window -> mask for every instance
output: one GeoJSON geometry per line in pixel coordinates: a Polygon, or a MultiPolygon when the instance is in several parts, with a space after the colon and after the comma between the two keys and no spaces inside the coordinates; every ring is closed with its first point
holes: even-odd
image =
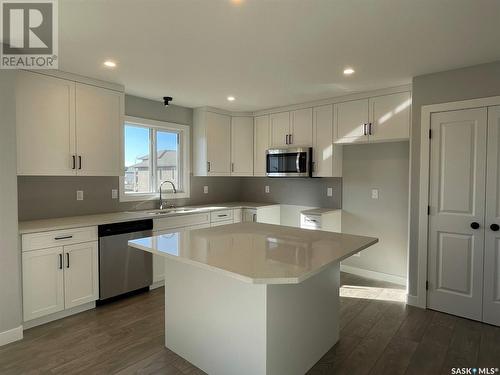
{"type": "Polygon", "coordinates": [[[158,197],[160,184],[166,180],[173,182],[178,191],[174,196],[170,185],[164,185],[163,190],[165,197],[176,198],[189,198],[189,126],[130,117],[126,117],[123,130],[124,158],[125,171],[121,186],[120,193],[121,200],[135,200],[154,199],[158,197]]]}

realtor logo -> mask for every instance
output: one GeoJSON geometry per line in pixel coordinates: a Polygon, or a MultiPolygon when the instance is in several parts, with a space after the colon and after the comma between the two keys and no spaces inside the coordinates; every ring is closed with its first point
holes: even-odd
{"type": "Polygon", "coordinates": [[[4,69],[58,69],[57,55],[58,51],[57,24],[57,0],[0,0],[0,6],[1,34],[0,38],[1,44],[0,67],[4,69]]]}

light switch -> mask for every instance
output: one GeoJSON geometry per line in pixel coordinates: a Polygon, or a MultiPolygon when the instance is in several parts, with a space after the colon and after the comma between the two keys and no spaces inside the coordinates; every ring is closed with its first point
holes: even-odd
{"type": "Polygon", "coordinates": [[[328,197],[332,197],[333,195],[333,189],[332,187],[328,187],[327,190],[327,195],[328,197]]]}
{"type": "Polygon", "coordinates": [[[371,192],[371,198],[374,199],[379,199],[379,190],[377,189],[372,189],[371,192]]]}
{"type": "Polygon", "coordinates": [[[84,198],[83,193],[84,195],[84,191],[83,190],[80,190],[76,191],[76,198],[78,201],[82,201],[84,198]]]}
{"type": "Polygon", "coordinates": [[[204,186],[203,189],[204,194],[208,194],[208,186],[204,186]]]}
{"type": "Polygon", "coordinates": [[[267,184],[265,187],[265,193],[269,193],[270,192],[270,188],[267,184]]]}
{"type": "Polygon", "coordinates": [[[111,196],[112,194],[112,199],[117,199],[118,197],[118,190],[116,189],[112,189],[112,193],[111,196]]]}

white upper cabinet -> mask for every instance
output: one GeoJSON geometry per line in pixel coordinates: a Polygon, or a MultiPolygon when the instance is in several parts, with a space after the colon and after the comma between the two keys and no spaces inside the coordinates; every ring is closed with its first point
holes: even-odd
{"type": "Polygon", "coordinates": [[[369,104],[370,106],[370,121],[371,125],[369,131],[369,141],[393,141],[409,139],[411,96],[409,92],[403,92],[394,94],[370,98],[369,104]]]}
{"type": "Polygon", "coordinates": [[[332,104],[313,108],[313,141],[312,145],[313,149],[313,177],[342,177],[342,145],[333,144],[333,130],[334,126],[333,119],[333,108],[332,104]]]}
{"type": "Polygon", "coordinates": [[[201,109],[196,109],[194,115],[193,133],[194,161],[194,174],[198,176],[226,176],[230,175],[231,159],[231,117],[228,115],[221,114],[201,109]]]}
{"type": "Polygon", "coordinates": [[[100,176],[117,176],[122,174],[120,146],[124,94],[121,92],[83,84],[68,80],[31,72],[19,72],[16,91],[16,114],[18,175],[77,175],[100,176]]]}
{"type": "Polygon", "coordinates": [[[282,147],[288,145],[288,140],[290,133],[290,112],[283,112],[281,113],[274,113],[269,116],[270,120],[271,144],[272,147],[282,147]]]}
{"type": "Polygon", "coordinates": [[[19,175],[75,175],[77,170],[73,168],[73,159],[75,155],[75,82],[28,72],[19,72],[17,78],[16,102],[17,150],[17,170],[19,175]]]}
{"type": "Polygon", "coordinates": [[[231,175],[238,176],[253,176],[253,157],[254,147],[253,143],[254,131],[254,122],[253,117],[235,117],[237,116],[231,118],[231,175]]]}
{"type": "Polygon", "coordinates": [[[361,100],[351,101],[335,104],[336,116],[336,124],[334,136],[335,143],[343,143],[366,142],[368,141],[367,134],[367,126],[369,122],[369,106],[368,99],[361,100]]]}
{"type": "Polygon", "coordinates": [[[123,94],[115,91],[88,85],[76,83],[76,127],[77,153],[78,157],[77,170],[79,175],[100,176],[118,176],[122,174],[120,151],[121,147],[120,136],[122,121],[123,94]]]}
{"type": "Polygon", "coordinates": [[[307,147],[311,147],[312,145],[313,112],[313,108],[307,108],[303,109],[297,110],[291,112],[291,121],[289,141],[289,145],[303,146],[307,147]]]}
{"type": "Polygon", "coordinates": [[[409,139],[411,96],[410,92],[397,93],[335,104],[336,118],[336,124],[334,134],[334,143],[350,143],[379,142],[403,140],[409,139]]]}
{"type": "Polygon", "coordinates": [[[254,176],[266,176],[266,152],[270,147],[270,122],[269,115],[264,115],[262,116],[258,116],[254,118],[254,176]]]}

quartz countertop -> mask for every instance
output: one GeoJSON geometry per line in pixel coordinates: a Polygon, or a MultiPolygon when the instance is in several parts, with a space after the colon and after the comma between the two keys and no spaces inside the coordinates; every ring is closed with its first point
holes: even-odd
{"type": "Polygon", "coordinates": [[[67,217],[27,221],[19,221],[19,233],[23,234],[57,230],[68,229],[114,223],[128,221],[185,215],[229,209],[240,208],[256,208],[276,205],[269,203],[239,202],[204,205],[183,207],[177,207],[186,211],[178,212],[172,212],[158,213],[158,210],[153,209],[147,210],[109,213],[90,215],[86,215],[67,217]]]}
{"type": "Polygon", "coordinates": [[[245,282],[257,284],[297,284],[320,272],[335,262],[339,262],[356,253],[378,242],[377,238],[321,231],[317,231],[260,223],[245,222],[216,227],[183,231],[129,241],[130,246],[178,261],[218,272],[245,282]]]}
{"type": "Polygon", "coordinates": [[[341,211],[341,209],[325,208],[315,208],[313,209],[309,209],[301,211],[302,214],[309,215],[319,215],[323,214],[337,211],[341,211]]]}

